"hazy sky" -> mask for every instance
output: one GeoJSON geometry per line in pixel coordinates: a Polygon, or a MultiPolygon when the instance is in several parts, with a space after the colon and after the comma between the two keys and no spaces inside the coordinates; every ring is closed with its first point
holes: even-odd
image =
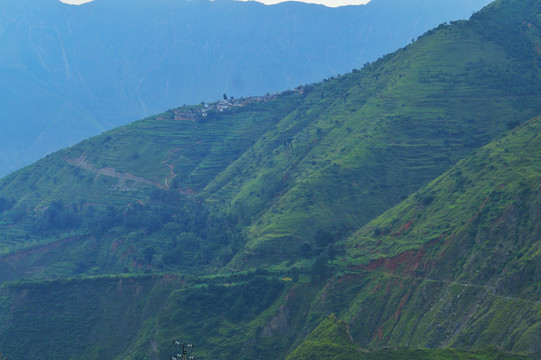
{"type": "MultiPolygon", "coordinates": [[[[297,0],[302,2],[311,3],[322,4],[331,7],[336,7],[346,5],[353,5],[366,4],[371,0],[297,0]]],[[[72,4],[82,4],[93,0],[59,0],[65,3],[72,4]]],[[[282,2],[287,0],[256,0],[266,4],[274,4],[282,2]]],[[[251,0],[239,0],[242,1],[253,1],[251,0]]]]}

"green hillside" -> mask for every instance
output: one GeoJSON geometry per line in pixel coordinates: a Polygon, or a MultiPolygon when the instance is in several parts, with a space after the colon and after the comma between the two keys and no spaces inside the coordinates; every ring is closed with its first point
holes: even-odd
{"type": "MultiPolygon", "coordinates": [[[[211,199],[224,196],[240,214],[255,214],[249,226],[247,248],[258,262],[276,258],[288,258],[304,241],[314,245],[314,237],[318,230],[330,232],[337,237],[362,225],[431,180],[474,149],[528,118],[539,114],[539,54],[534,51],[541,41],[535,26],[522,25],[524,18],[520,18],[520,43],[527,36],[529,47],[509,49],[507,42],[498,43],[497,38],[508,38],[495,27],[488,32],[482,19],[441,27],[404,49],[389,56],[357,73],[350,74],[314,88],[305,102],[309,107],[304,114],[298,111],[281,122],[282,128],[268,135],[284,144],[265,151],[260,151],[268,142],[259,142],[235,164],[246,170],[246,164],[260,163],[254,173],[243,171],[242,182],[236,186],[226,182],[229,172],[222,173],[206,190],[212,192],[211,199]],[[270,187],[261,173],[282,181],[269,206],[267,197],[258,196],[270,187]],[[300,126],[310,120],[289,139],[287,129],[300,126]],[[495,41],[486,41],[491,34],[495,41]]],[[[505,8],[502,12],[486,9],[493,17],[507,16],[505,8]]],[[[532,15],[531,24],[541,25],[538,18],[532,15]]],[[[238,263],[243,263],[248,259],[243,255],[238,263]]],[[[533,7],[540,6],[535,2],[530,2],[533,7]]]]}
{"type": "Polygon", "coordinates": [[[287,359],[316,359],[373,360],[452,360],[477,360],[488,359],[513,360],[526,359],[528,357],[504,352],[495,348],[473,351],[449,349],[392,349],[388,348],[379,350],[368,351],[355,346],[349,333],[348,325],[343,321],[337,320],[334,314],[325,320],[303,341],[302,345],[290,354],[287,359]]]}
{"type": "Polygon", "coordinates": [[[541,169],[541,118],[536,118],[476,152],[399,205],[372,221],[348,239],[346,246],[349,259],[343,259],[349,268],[358,270],[358,276],[372,278],[352,307],[344,315],[349,322],[353,337],[365,346],[379,346],[383,345],[440,347],[444,346],[474,348],[495,344],[514,351],[539,353],[541,349],[538,340],[541,333],[541,295],[539,266],[541,262],[539,216],[541,169]],[[388,313],[381,318],[374,317],[374,304],[378,304],[376,314],[388,313]]]}
{"type": "Polygon", "coordinates": [[[6,284],[0,286],[0,306],[1,312],[0,347],[8,359],[46,358],[51,359],[96,359],[111,358],[126,349],[126,345],[133,341],[134,333],[164,305],[171,291],[183,285],[185,280],[181,276],[123,277],[110,278],[106,277],[6,284]]]}
{"type": "Polygon", "coordinates": [[[0,216],[0,226],[3,230],[0,246],[4,261],[0,260],[1,278],[5,280],[23,277],[44,277],[89,274],[118,273],[156,269],[170,271],[189,270],[195,266],[218,263],[224,265],[230,257],[231,247],[240,241],[240,234],[223,231],[233,227],[232,221],[219,212],[213,212],[197,194],[213,178],[230,164],[278,121],[303,99],[293,92],[284,95],[242,100],[248,103],[238,108],[232,107],[225,112],[210,109],[204,117],[196,111],[203,106],[175,110],[122,127],[52,155],[3,179],[0,184],[4,209],[0,216]],[[197,115],[194,120],[178,119],[197,115]]]}
{"type": "Polygon", "coordinates": [[[196,342],[195,354],[204,359],[356,359],[515,359],[541,356],[540,190],[541,178],[541,76],[538,63],[541,58],[541,3],[533,0],[498,0],[467,21],[439,26],[403,49],[348,74],[278,94],[177,108],[106,133],[59,152],[0,180],[0,349],[11,359],[24,359],[29,352],[57,359],[169,359],[175,352],[174,340],[196,342]]]}
{"type": "Polygon", "coordinates": [[[510,128],[541,113],[541,83],[537,64],[539,44],[537,2],[497,2],[469,21],[439,26],[412,44],[358,71],[274,96],[234,100],[203,113],[204,105],[181,108],[119,128],[57,153],[0,181],[2,203],[0,252],[17,261],[3,261],[3,278],[42,277],[149,271],[191,271],[202,266],[219,269],[233,258],[230,267],[239,269],[313,256],[322,245],[339,239],[402,200],[471,152],[510,128]],[[188,257],[180,262],[170,258],[181,258],[185,248],[192,249],[188,257]],[[51,249],[63,248],[51,257],[51,249]]]}

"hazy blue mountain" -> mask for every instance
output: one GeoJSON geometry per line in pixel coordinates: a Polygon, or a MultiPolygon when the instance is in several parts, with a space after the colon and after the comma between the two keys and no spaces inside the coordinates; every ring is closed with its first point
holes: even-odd
{"type": "Polygon", "coordinates": [[[111,128],[183,103],[194,103],[218,99],[224,92],[235,97],[278,91],[348,71],[404,45],[428,29],[442,22],[466,17],[490,1],[486,0],[374,0],[367,5],[335,8],[293,2],[270,6],[254,2],[187,0],[99,0],[80,6],[67,5],[55,0],[4,0],[0,12],[0,105],[2,111],[0,118],[0,176],[29,163],[50,152],[111,128]]]}

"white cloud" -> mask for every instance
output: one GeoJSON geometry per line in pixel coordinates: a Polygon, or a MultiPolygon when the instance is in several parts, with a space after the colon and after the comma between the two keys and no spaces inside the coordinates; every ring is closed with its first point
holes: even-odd
{"type": "Polygon", "coordinates": [[[85,3],[93,1],[94,0],[59,0],[62,2],[68,4],[76,5],[80,5],[85,3]]]}
{"type": "MultiPolygon", "coordinates": [[[[348,5],[359,5],[368,3],[371,0],[294,0],[299,1],[307,3],[311,3],[324,5],[330,7],[336,7],[348,5]]],[[[275,4],[286,1],[288,0],[238,0],[241,1],[258,1],[265,4],[270,5],[275,4]]]]}
{"type": "MultiPolygon", "coordinates": [[[[335,7],[349,5],[355,5],[366,4],[371,0],[297,0],[302,2],[320,4],[330,7],[335,7]]],[[[61,2],[69,4],[78,5],[89,2],[94,0],[60,0],[61,2]]],[[[268,5],[270,5],[286,1],[287,0],[238,0],[241,1],[258,1],[268,5]]]]}

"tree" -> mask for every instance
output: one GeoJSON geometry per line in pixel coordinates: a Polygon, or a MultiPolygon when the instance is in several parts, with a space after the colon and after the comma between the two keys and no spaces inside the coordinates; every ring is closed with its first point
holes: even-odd
{"type": "Polygon", "coordinates": [[[292,269],[291,267],[290,274],[293,282],[295,282],[295,283],[299,281],[299,269],[295,267],[293,267],[292,269]]]}
{"type": "Polygon", "coordinates": [[[299,251],[302,257],[303,256],[305,258],[310,258],[312,255],[312,245],[308,243],[304,243],[299,247],[299,251]]]}
{"type": "Polygon", "coordinates": [[[325,255],[323,254],[319,254],[313,261],[311,265],[310,272],[310,274],[312,281],[316,281],[324,279],[327,274],[327,260],[325,255]]]}
{"type": "MultiPolygon", "coordinates": [[[[4,212],[5,211],[9,210],[10,201],[2,197],[0,197],[0,213],[4,212]]],[[[0,359],[1,360],[1,357],[0,359]]]]}
{"type": "Polygon", "coordinates": [[[316,233],[315,238],[316,246],[320,248],[324,248],[328,245],[333,243],[334,242],[334,238],[333,234],[326,230],[318,230],[316,233]]]}
{"type": "Polygon", "coordinates": [[[326,255],[329,260],[334,260],[336,257],[336,250],[334,244],[329,244],[327,247],[326,251],[326,255]]]}
{"type": "Polygon", "coordinates": [[[227,96],[225,92],[223,95],[223,99],[226,100],[229,98],[227,96]]]}
{"type": "Polygon", "coordinates": [[[143,250],[143,256],[146,262],[149,264],[152,262],[152,259],[156,251],[154,247],[150,245],[147,245],[143,250]]]}

